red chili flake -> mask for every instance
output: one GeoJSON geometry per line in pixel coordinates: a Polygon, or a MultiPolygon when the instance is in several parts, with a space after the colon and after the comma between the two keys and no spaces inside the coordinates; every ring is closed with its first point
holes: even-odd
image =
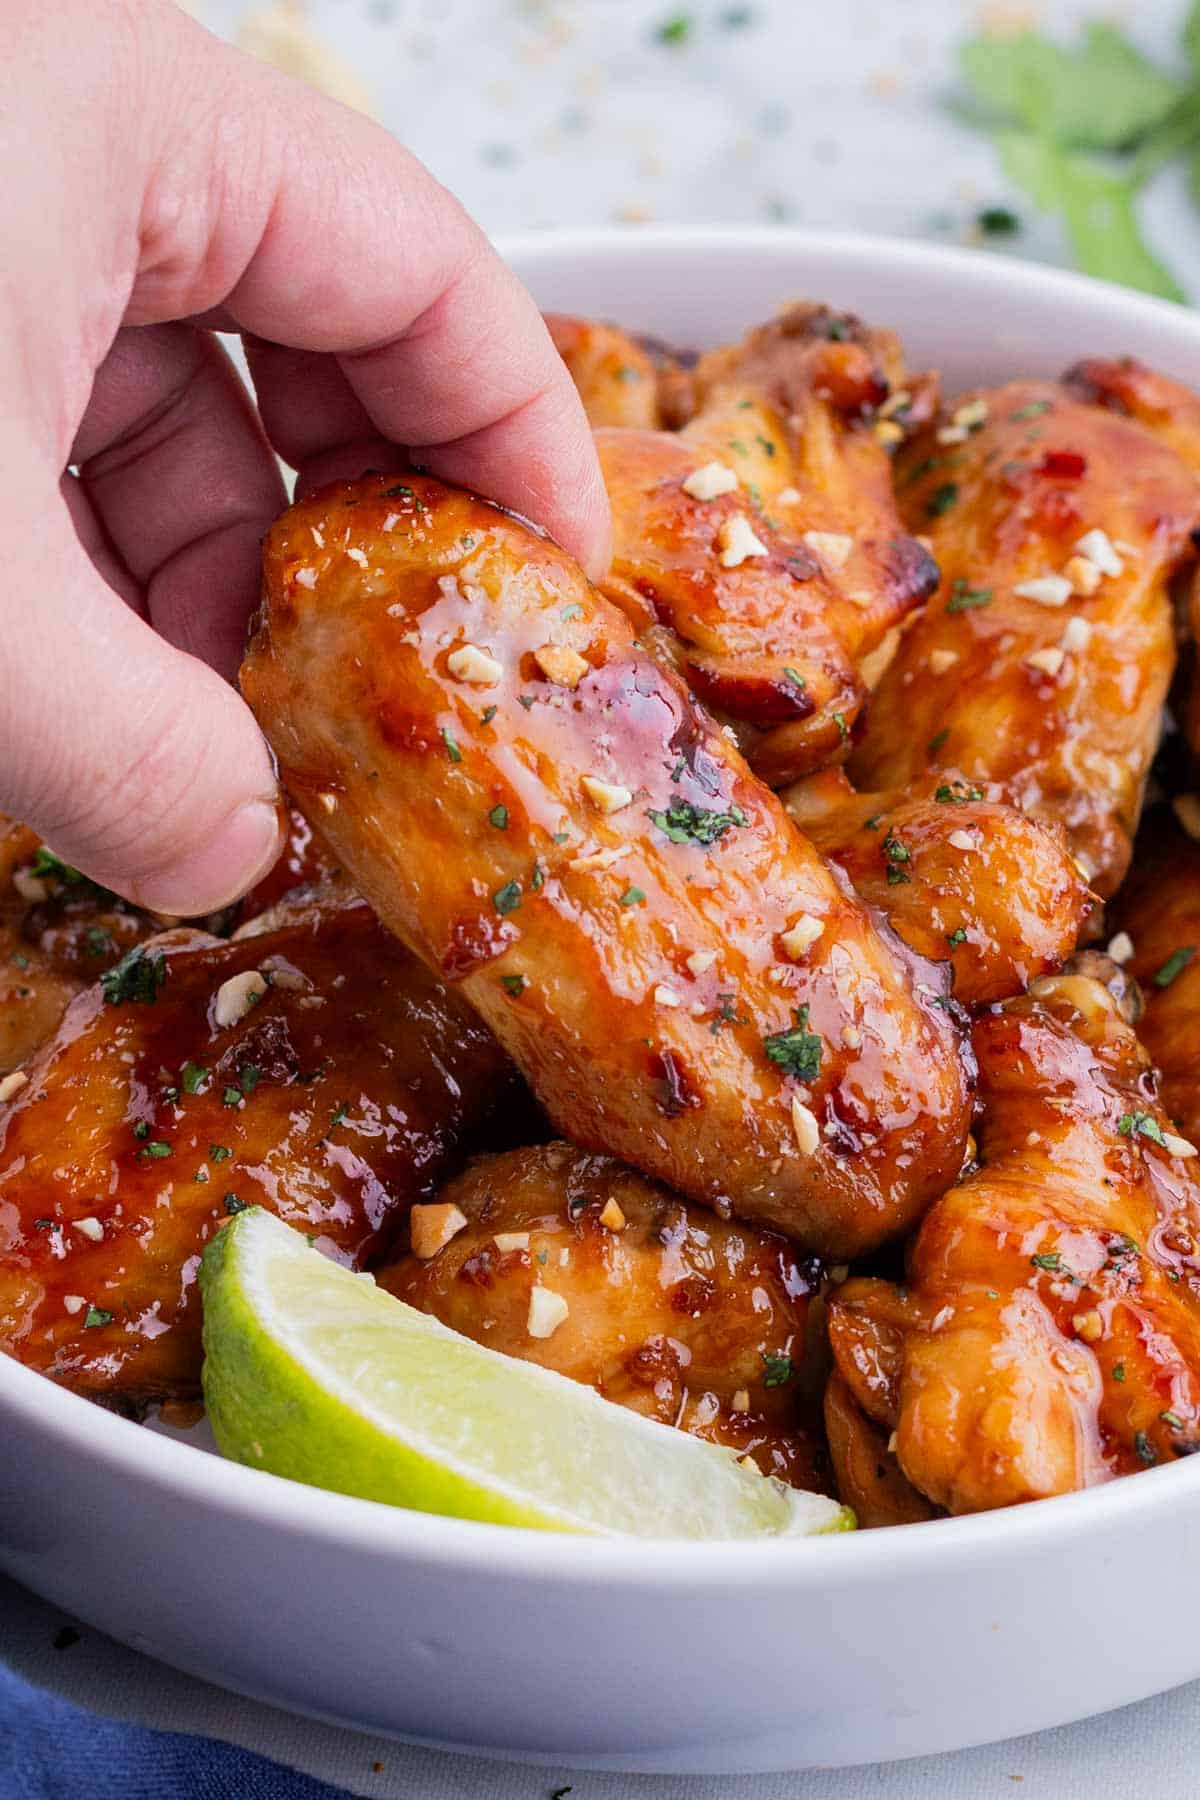
{"type": "Polygon", "coordinates": [[[1043,455],[1038,472],[1048,475],[1068,479],[1080,479],[1086,472],[1087,467],[1086,458],[1078,452],[1063,450],[1048,450],[1043,455]]]}

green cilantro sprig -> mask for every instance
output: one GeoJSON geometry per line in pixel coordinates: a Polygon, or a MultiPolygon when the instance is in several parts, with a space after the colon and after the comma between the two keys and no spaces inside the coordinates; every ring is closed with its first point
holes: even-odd
{"type": "Polygon", "coordinates": [[[1074,46],[1066,47],[1030,30],[1011,38],[975,37],[963,44],[960,63],[971,98],[960,110],[969,122],[992,134],[1005,175],[1041,211],[1059,214],[1076,264],[1085,272],[1179,302],[1186,297],[1172,273],[1142,238],[1137,205],[1145,184],[1167,163],[1182,162],[1191,194],[1200,204],[1200,0],[1193,0],[1181,28],[1181,70],[1167,73],[1146,58],[1115,25],[1091,20],[1074,46]]]}

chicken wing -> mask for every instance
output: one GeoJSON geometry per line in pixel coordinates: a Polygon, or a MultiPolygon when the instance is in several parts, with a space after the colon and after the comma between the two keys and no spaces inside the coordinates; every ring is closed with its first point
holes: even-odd
{"type": "Polygon", "coordinates": [[[506,1080],[506,1061],[478,1020],[395,943],[361,902],[331,912],[300,914],[285,928],[230,944],[187,929],[147,941],[73,1002],[56,1036],[27,1069],[28,1079],[0,1124],[0,1347],[77,1391],[131,1403],[199,1391],[200,1327],[196,1272],[205,1241],[235,1211],[259,1203],[311,1235],[321,1249],[355,1266],[377,1249],[410,1201],[429,1197],[464,1129],[491,1103],[506,1080]]]}
{"type": "Polygon", "coordinates": [[[1056,383],[1019,382],[965,399],[933,437],[917,440],[899,461],[898,474],[909,523],[926,525],[942,572],[941,592],[902,640],[875,693],[864,736],[851,762],[862,788],[904,787],[931,766],[999,785],[1008,798],[1036,817],[1060,821],[1093,887],[1108,896],[1123,876],[1175,659],[1167,582],[1189,549],[1189,533],[1200,515],[1200,484],[1172,449],[1129,420],[1077,399],[1056,383]]]}
{"type": "Polygon", "coordinates": [[[161,929],[161,922],[90,881],[56,857],[29,828],[0,818],[0,1076],[16,1071],[55,1030],[73,996],[113,965],[133,944],[161,929]]]}
{"type": "Polygon", "coordinates": [[[636,647],[628,620],[596,592],[562,551],[495,508],[422,477],[373,477],[329,488],[292,508],[268,535],[263,618],[242,670],[243,689],[274,746],[288,785],[382,917],[433,968],[456,981],[513,1056],[558,1129],[586,1148],[608,1150],[679,1192],[841,1255],[901,1232],[958,1170],[968,1122],[969,1076],[940,975],[883,931],[832,874],[676,678],[636,647]]]}
{"type": "Polygon", "coordinates": [[[1083,1487],[1200,1449],[1200,1189],[1194,1145],[1176,1136],[1158,1103],[1147,1058],[1106,985],[1082,975],[1060,975],[978,1020],[975,1031],[983,1108],[979,1168],[930,1209],[910,1249],[905,1287],[860,1277],[840,1287],[830,1306],[830,1336],[839,1373],[867,1417],[891,1433],[902,1473],[928,1500],[956,1514],[1006,1505],[1083,1487]]]}
{"type": "Polygon", "coordinates": [[[753,768],[775,786],[844,756],[867,689],[855,665],[936,585],[937,571],[925,548],[902,532],[893,497],[889,453],[876,434],[881,429],[904,435],[894,418],[876,420],[877,407],[913,397],[890,384],[903,378],[894,342],[824,308],[796,307],[737,346],[702,357],[692,377],[697,409],[680,434],[599,430],[596,442],[614,511],[614,559],[601,588],[627,612],[648,645],[666,654],[704,701],[733,722],[753,768]]]}
{"type": "Polygon", "coordinates": [[[1036,976],[1057,970],[1073,952],[1093,901],[1066,848],[1062,827],[1039,822],[989,796],[987,788],[950,773],[920,777],[909,788],[882,794],[856,794],[841,770],[830,770],[786,790],[782,796],[789,812],[819,851],[844,869],[862,898],[885,913],[899,936],[923,957],[952,963],[954,999],[970,1008],[1021,993],[1036,976]]]}
{"type": "Polygon", "coordinates": [[[783,1238],[746,1229],[686,1204],[613,1160],[554,1143],[478,1159],[441,1191],[437,1205],[424,1209],[437,1233],[414,1254],[377,1273],[378,1285],[488,1347],[589,1384],[611,1401],[752,1456],[764,1471],[806,1488],[827,1486],[818,1434],[801,1428],[795,1396],[804,1358],[809,1298],[819,1278],[783,1238]]]}
{"type": "Polygon", "coordinates": [[[1127,967],[1137,978],[1146,1004],[1138,1031],[1162,1077],[1163,1104],[1185,1138],[1200,1142],[1200,844],[1175,827],[1164,808],[1149,816],[1137,840],[1133,872],[1119,895],[1112,917],[1113,928],[1127,933],[1133,946],[1127,967]]]}
{"type": "Polygon", "coordinates": [[[670,387],[681,370],[675,358],[664,350],[656,355],[622,329],[600,322],[564,314],[547,314],[546,323],[558,352],[568,367],[592,426],[656,430],[667,424],[662,386],[670,387]]]}

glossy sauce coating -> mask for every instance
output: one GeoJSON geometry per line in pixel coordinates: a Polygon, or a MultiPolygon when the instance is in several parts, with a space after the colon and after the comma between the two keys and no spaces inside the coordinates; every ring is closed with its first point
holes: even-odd
{"type": "Polygon", "coordinates": [[[538,1364],[591,1386],[617,1404],[751,1455],[763,1470],[805,1488],[822,1486],[818,1440],[799,1426],[795,1394],[804,1358],[809,1296],[817,1277],[782,1237],[749,1230],[685,1203],[614,1160],[557,1143],[479,1158],[441,1190],[438,1201],[458,1207],[468,1222],[432,1259],[423,1262],[411,1254],[377,1275],[378,1285],[493,1350],[538,1364]],[[548,1337],[530,1335],[530,1295],[540,1287],[565,1302],[568,1312],[548,1337]]]}
{"type": "Polygon", "coordinates": [[[1018,995],[1038,976],[1057,970],[1072,953],[1093,901],[1068,852],[1061,827],[1040,823],[995,797],[995,791],[950,772],[918,778],[910,788],[886,793],[856,794],[841,771],[828,771],[783,792],[788,811],[816,847],[845,871],[864,900],[883,911],[900,937],[923,956],[952,963],[954,998],[969,1008],[1018,995]]]}
{"type": "Polygon", "coordinates": [[[1129,934],[1134,952],[1127,966],[1139,983],[1145,1004],[1138,1032],[1161,1076],[1163,1104],[1183,1136],[1200,1143],[1200,845],[1177,828],[1165,809],[1157,809],[1146,820],[1136,842],[1133,870],[1112,911],[1112,926],[1129,934]]]}
{"type": "Polygon", "coordinates": [[[646,349],[624,330],[606,323],[563,314],[547,314],[546,323],[556,348],[568,367],[592,426],[654,430],[665,424],[659,393],[659,366],[646,349]]]}
{"type": "Polygon", "coordinates": [[[443,990],[358,903],[327,913],[313,912],[270,934],[228,944],[187,929],[149,941],[121,999],[91,987],[73,1002],[57,1034],[29,1067],[29,1081],[0,1121],[0,1345],[20,1360],[81,1392],[134,1402],[198,1392],[201,1356],[196,1270],[206,1239],[243,1205],[263,1204],[340,1260],[357,1266],[379,1249],[410,1202],[428,1197],[465,1127],[484,1111],[507,1079],[505,1059],[467,1008],[443,990]],[[231,976],[252,970],[271,979],[263,998],[233,1024],[217,1024],[217,993],[231,976]]]}
{"type": "Polygon", "coordinates": [[[1072,1491],[1200,1448],[1200,1192],[1195,1155],[1173,1138],[1143,1051],[1103,985],[1082,976],[1062,975],[1039,983],[1031,994],[983,1016],[974,1028],[983,1106],[978,1146],[982,1165],[929,1211],[909,1251],[906,1288],[860,1277],[840,1288],[830,1307],[831,1340],[839,1372],[867,1417],[893,1431],[901,1471],[929,1500],[955,1513],[970,1512],[1072,1491]]]}
{"type": "Polygon", "coordinates": [[[629,623],[558,549],[497,509],[422,477],[377,477],[329,488],[292,508],[268,535],[263,619],[243,668],[243,689],[276,750],[286,782],[380,915],[432,967],[457,982],[515,1059],[557,1128],[585,1148],[606,1149],[680,1192],[834,1253],[851,1253],[899,1233],[958,1169],[968,1121],[969,1079],[955,1022],[940,1003],[939,973],[912,958],[835,878],[679,681],[635,645],[629,623]],[[800,916],[821,924],[820,942],[793,958],[781,939],[800,916]]]}
{"type": "Polygon", "coordinates": [[[906,1480],[889,1445],[890,1433],[862,1412],[846,1382],[835,1369],[826,1385],[824,1421],[838,1499],[853,1508],[859,1529],[883,1528],[937,1517],[937,1510],[906,1480]]]}
{"type": "Polygon", "coordinates": [[[1053,382],[1018,382],[971,397],[987,414],[962,442],[946,446],[933,433],[915,442],[897,462],[901,497],[910,527],[927,529],[943,576],[938,594],[900,644],[874,695],[866,732],[852,760],[854,778],[863,789],[906,785],[929,767],[955,769],[971,780],[994,781],[1033,816],[1061,821],[1093,887],[1106,896],[1124,874],[1175,659],[1167,583],[1189,549],[1189,533],[1200,515],[1200,484],[1172,450],[1131,421],[1075,399],[1053,382]],[[1067,575],[1081,538],[1103,531],[1122,572],[1102,574],[1091,593],[1076,592],[1061,606],[1015,593],[1018,585],[1067,575]]]}
{"type": "Polygon", "coordinates": [[[162,928],[159,922],[67,868],[54,857],[47,858],[41,840],[28,827],[0,818],[0,1075],[20,1068],[55,1030],[73,996],[115,963],[130,946],[162,928]]]}

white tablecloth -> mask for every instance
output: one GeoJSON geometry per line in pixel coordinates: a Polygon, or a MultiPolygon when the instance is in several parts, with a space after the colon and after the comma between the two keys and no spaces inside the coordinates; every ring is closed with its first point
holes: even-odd
{"type": "MultiPolygon", "coordinates": [[[[1010,199],[987,141],[957,124],[943,102],[954,80],[954,45],[984,14],[1027,12],[1058,31],[1097,11],[1124,17],[1147,50],[1169,58],[1185,0],[1043,0],[1041,7],[983,6],[959,0],[720,0],[310,0],[306,23],[357,75],[374,108],[495,233],[540,226],[657,220],[786,222],[966,241],[980,206],[1010,199]],[[684,44],[657,44],[654,27],[678,15],[691,22],[684,44]]],[[[0,1580],[0,1646],[26,1676],[108,1714],[235,1741],[376,1800],[543,1800],[568,1783],[574,1800],[958,1800],[1019,1794],[1033,1800],[1190,1800],[1200,1788],[1200,1685],[1060,1731],[940,1758],[847,1771],[714,1780],[584,1774],[504,1764],[416,1749],[299,1720],[162,1668],[86,1629],[70,1648],[54,1649],[64,1616],[0,1580]]],[[[1200,223],[1172,174],[1148,197],[1147,227],[1193,294],[1200,295],[1200,223]]],[[[1053,260],[1062,254],[1056,227],[1032,217],[1023,199],[1017,252],[1053,260]]],[[[188,0],[189,8],[231,36],[253,8],[249,0],[188,0]]],[[[1047,1682],[1054,1679],[1054,1645],[1047,1644],[1047,1682]]]]}

